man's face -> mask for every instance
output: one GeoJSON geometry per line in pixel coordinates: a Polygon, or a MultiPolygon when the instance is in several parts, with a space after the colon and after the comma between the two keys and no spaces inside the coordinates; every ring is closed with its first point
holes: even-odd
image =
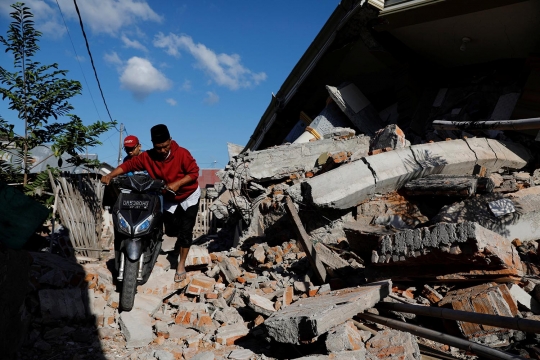
{"type": "Polygon", "coordinates": [[[135,145],[137,146],[131,147],[124,147],[125,150],[128,155],[132,157],[137,156],[140,154],[140,150],[141,146],[140,144],[135,145]]]}
{"type": "Polygon", "coordinates": [[[168,140],[162,143],[153,143],[153,147],[157,154],[160,159],[162,160],[166,159],[169,153],[171,145],[171,139],[168,140]]]}

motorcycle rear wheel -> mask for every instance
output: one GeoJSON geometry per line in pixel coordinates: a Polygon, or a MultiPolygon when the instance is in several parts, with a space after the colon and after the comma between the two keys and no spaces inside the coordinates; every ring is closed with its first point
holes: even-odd
{"type": "Polygon", "coordinates": [[[138,268],[139,262],[138,260],[132,261],[126,255],[125,259],[123,279],[120,297],[120,308],[124,311],[131,311],[133,307],[134,303],[137,285],[138,268]]]}

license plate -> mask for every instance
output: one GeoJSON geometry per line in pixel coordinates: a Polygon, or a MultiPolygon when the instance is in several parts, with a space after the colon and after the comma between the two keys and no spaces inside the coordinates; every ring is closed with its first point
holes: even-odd
{"type": "Polygon", "coordinates": [[[145,210],[148,208],[150,200],[123,200],[122,203],[122,208],[125,209],[136,209],[145,210]]]}

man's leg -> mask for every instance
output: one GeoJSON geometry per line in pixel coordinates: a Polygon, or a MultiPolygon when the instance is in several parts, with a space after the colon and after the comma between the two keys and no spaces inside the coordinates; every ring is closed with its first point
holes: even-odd
{"type": "Polygon", "coordinates": [[[199,202],[196,204],[189,207],[184,211],[180,205],[175,212],[175,216],[177,216],[179,227],[179,229],[176,246],[180,248],[179,260],[175,277],[175,281],[179,282],[186,278],[185,264],[190,247],[192,243],[193,234],[193,230],[196,220],[199,206],[199,202]]]}

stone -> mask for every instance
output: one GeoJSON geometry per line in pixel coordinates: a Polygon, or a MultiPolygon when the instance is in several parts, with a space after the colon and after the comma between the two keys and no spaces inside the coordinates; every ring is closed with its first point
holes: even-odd
{"type": "Polygon", "coordinates": [[[345,351],[350,351],[365,350],[364,344],[362,341],[362,336],[359,331],[350,320],[346,322],[335,327],[329,331],[326,338],[325,343],[328,353],[331,353],[345,351]]]}
{"type": "Polygon", "coordinates": [[[270,337],[279,342],[286,343],[299,344],[303,341],[310,341],[328,331],[333,327],[347,321],[356,314],[372,307],[379,301],[390,293],[391,281],[387,280],[354,288],[348,288],[315,297],[301,299],[273,314],[264,323],[270,337]]]}
{"type": "Polygon", "coordinates": [[[366,342],[366,359],[371,360],[387,359],[391,360],[406,359],[421,359],[421,356],[418,344],[413,334],[388,329],[379,332],[369,340],[366,342]]]}

